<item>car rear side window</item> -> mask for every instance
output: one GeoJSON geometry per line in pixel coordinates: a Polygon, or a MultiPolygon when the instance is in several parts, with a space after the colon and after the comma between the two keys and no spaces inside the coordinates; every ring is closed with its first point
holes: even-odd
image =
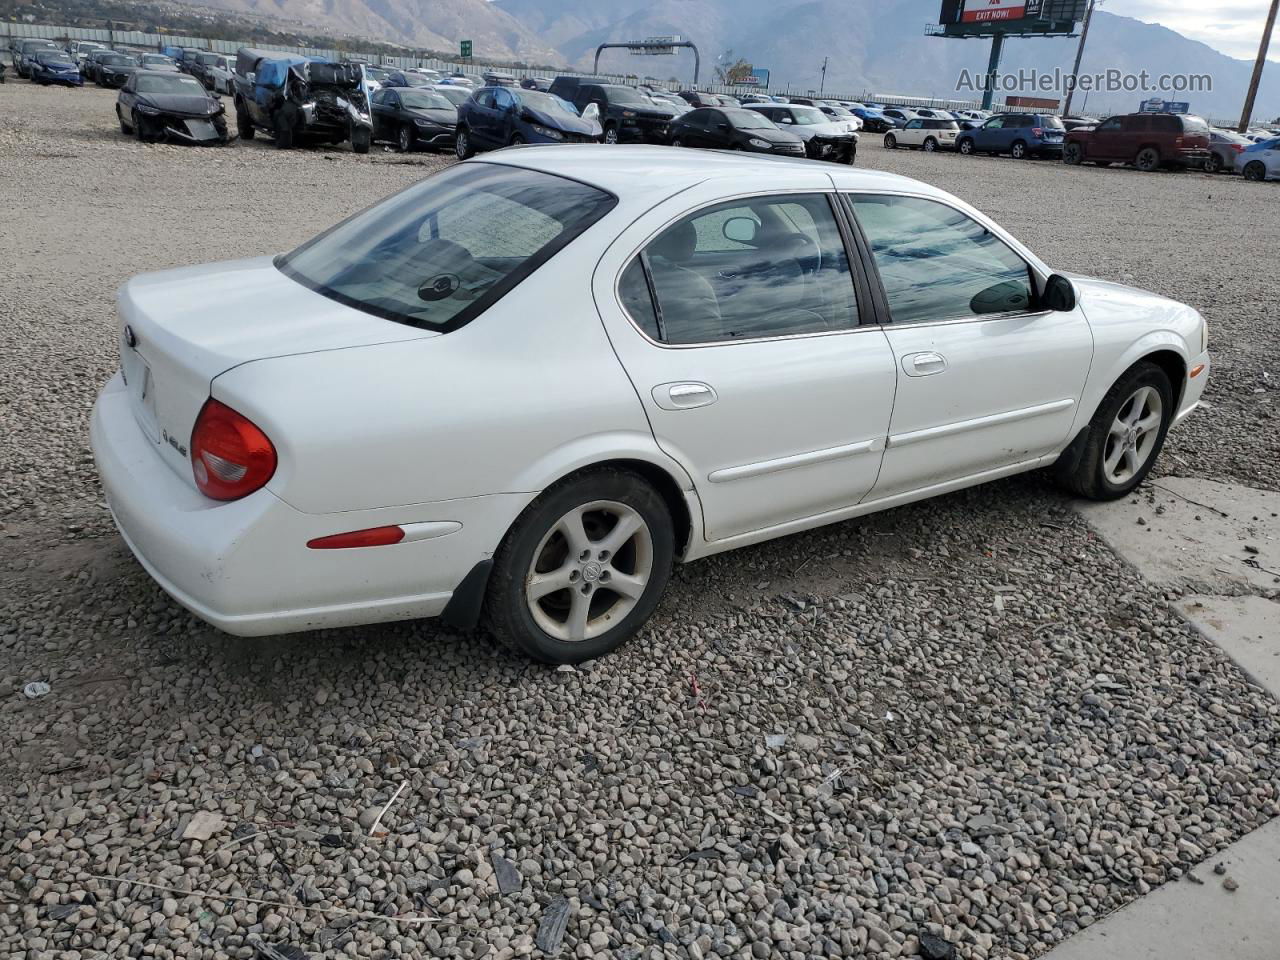
{"type": "Polygon", "coordinates": [[[824,193],[739,199],[691,213],[662,232],[630,263],[620,279],[619,292],[623,305],[636,323],[652,339],[675,346],[848,330],[858,326],[859,314],[852,274],[830,202],[824,193]]]}
{"type": "Polygon", "coordinates": [[[468,163],[445,170],[346,220],[275,262],[281,272],[326,297],[384,319],[438,331],[455,330],[484,311],[616,205],[616,197],[589,185],[550,174],[497,164],[468,163]]]}
{"type": "Polygon", "coordinates": [[[965,214],[945,204],[923,198],[885,195],[852,195],[851,200],[858,220],[870,245],[894,323],[955,319],[1028,311],[1034,307],[1035,297],[1029,265],[989,230],[965,214]]]}

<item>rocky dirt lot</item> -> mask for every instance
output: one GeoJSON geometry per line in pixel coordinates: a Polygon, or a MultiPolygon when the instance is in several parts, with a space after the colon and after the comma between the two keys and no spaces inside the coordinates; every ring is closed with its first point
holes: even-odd
{"type": "MultiPolygon", "coordinates": [[[[96,485],[85,429],[94,394],[114,369],[113,290],[134,272],[282,250],[444,163],[440,157],[326,150],[280,153],[260,142],[213,150],[139,144],[118,134],[106,91],[38,89],[16,80],[0,87],[0,191],[5,255],[0,261],[0,760],[0,956],[28,957],[762,957],[1033,957],[1276,815],[1280,801],[1280,707],[1169,610],[1169,599],[1109,552],[1041,476],[1029,476],[679,568],[667,601],[641,637],[610,659],[573,671],[530,666],[477,636],[416,623],[245,642],[216,633],[166,599],[115,536],[96,485]],[[22,695],[32,679],[52,686],[37,700],[22,695]]],[[[1280,438],[1268,375],[1276,357],[1280,188],[1237,180],[883,151],[869,136],[859,162],[933,180],[991,213],[1058,267],[1133,283],[1193,303],[1209,317],[1216,363],[1209,402],[1170,443],[1161,470],[1280,490],[1280,438]]]]}

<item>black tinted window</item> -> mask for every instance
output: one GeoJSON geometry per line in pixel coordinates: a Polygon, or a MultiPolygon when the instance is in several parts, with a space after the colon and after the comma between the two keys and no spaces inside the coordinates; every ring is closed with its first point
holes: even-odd
{"type": "Polygon", "coordinates": [[[1035,302],[1029,267],[1017,254],[983,226],[949,205],[919,198],[894,196],[856,195],[852,199],[858,219],[871,246],[894,322],[941,320],[1030,310],[1035,302]]]}
{"type": "Polygon", "coordinates": [[[335,227],[277,261],[279,268],[287,275],[323,295],[376,316],[429,329],[451,329],[479,315],[540,264],[611,209],[616,198],[590,186],[548,174],[491,164],[466,164],[446,170],[382,202],[335,227]]]}
{"type": "Polygon", "coordinates": [[[852,277],[838,227],[825,194],[752,198],[724,203],[693,213],[664,231],[637,258],[657,296],[656,311],[638,281],[634,263],[624,274],[620,288],[624,304],[640,327],[660,341],[675,345],[845,330],[858,325],[858,309],[852,277]]]}

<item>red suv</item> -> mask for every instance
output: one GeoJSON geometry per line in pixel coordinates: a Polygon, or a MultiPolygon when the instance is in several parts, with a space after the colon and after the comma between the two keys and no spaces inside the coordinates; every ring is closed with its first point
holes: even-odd
{"type": "Polygon", "coordinates": [[[1205,120],[1189,115],[1139,113],[1108,118],[1092,130],[1075,129],[1066,135],[1063,158],[1065,163],[1076,165],[1088,160],[1104,166],[1114,162],[1132,163],[1137,169],[1148,172],[1167,166],[1202,166],[1209,157],[1209,126],[1205,120]]]}

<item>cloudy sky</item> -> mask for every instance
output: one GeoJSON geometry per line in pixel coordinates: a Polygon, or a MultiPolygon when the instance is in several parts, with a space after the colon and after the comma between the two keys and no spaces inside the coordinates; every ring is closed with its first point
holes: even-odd
{"type": "MultiPolygon", "coordinates": [[[[1189,37],[1202,41],[1230,56],[1251,60],[1255,59],[1270,0],[1103,0],[1101,7],[1115,14],[1129,16],[1148,22],[1160,23],[1189,37]]],[[[1273,36],[1268,58],[1280,62],[1280,40],[1273,36]]],[[[1280,26],[1275,33],[1280,35],[1280,26]]]]}

